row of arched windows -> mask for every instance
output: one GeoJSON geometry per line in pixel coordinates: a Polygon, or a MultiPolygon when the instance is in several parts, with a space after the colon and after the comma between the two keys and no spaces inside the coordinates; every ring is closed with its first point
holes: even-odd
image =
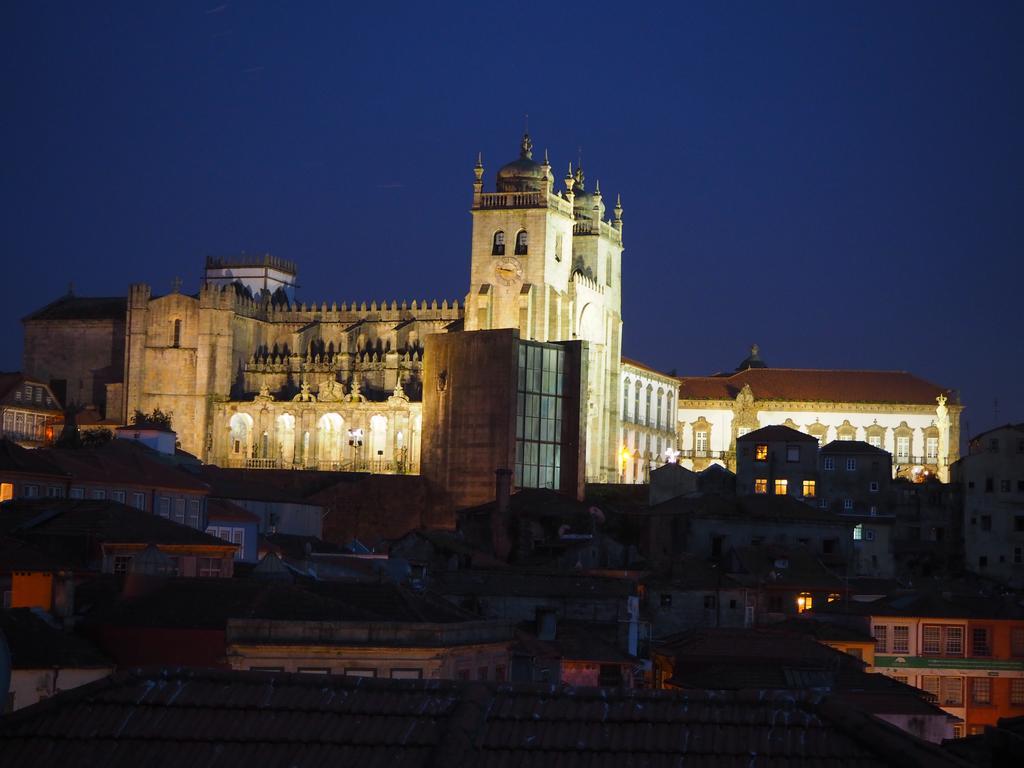
{"type": "Polygon", "coordinates": [[[655,391],[653,385],[649,383],[645,388],[641,381],[637,381],[634,386],[628,378],[624,380],[623,389],[622,418],[635,423],[652,426],[658,429],[673,429],[673,419],[672,390],[660,387],[655,391]],[[632,388],[632,409],[630,408],[631,390],[632,388]]]}
{"type": "MultiPolygon", "coordinates": [[[[514,245],[514,253],[517,255],[526,255],[528,252],[528,235],[526,230],[518,230],[515,236],[514,245]]],[[[505,241],[505,234],[503,230],[498,230],[493,234],[492,255],[496,256],[505,255],[506,242],[505,241]]]]}

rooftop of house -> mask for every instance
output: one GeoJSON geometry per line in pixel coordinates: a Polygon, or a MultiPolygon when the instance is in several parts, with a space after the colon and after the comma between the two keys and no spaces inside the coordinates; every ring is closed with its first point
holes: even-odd
{"type": "Polygon", "coordinates": [[[210,523],[225,522],[250,523],[258,523],[261,517],[228,500],[219,498],[208,498],[207,503],[207,518],[210,523]]]}
{"type": "Polygon", "coordinates": [[[772,629],[804,635],[823,642],[853,642],[874,644],[874,638],[869,634],[852,627],[837,623],[819,620],[804,614],[771,625],[772,629]]]}
{"type": "Polygon", "coordinates": [[[127,312],[127,297],[82,297],[69,293],[24,317],[21,322],[41,320],[125,320],[127,312]]]}
{"type": "Polygon", "coordinates": [[[258,470],[234,468],[223,468],[212,465],[202,465],[191,469],[199,479],[211,488],[211,494],[221,498],[239,500],[251,500],[290,503],[309,503],[304,498],[310,493],[338,482],[338,473],[324,472],[258,470]]]}
{"type": "Polygon", "coordinates": [[[90,622],[118,626],[205,629],[224,629],[229,619],[262,619],[271,621],[378,622],[443,624],[479,620],[477,615],[464,611],[431,593],[418,593],[393,583],[319,582],[306,580],[294,581],[251,579],[170,579],[147,595],[107,604],[91,615],[90,622]]]}
{"type": "Polygon", "coordinates": [[[31,378],[20,372],[0,372],[0,401],[5,400],[9,394],[14,404],[24,409],[38,411],[42,410],[49,411],[59,414],[61,410],[61,406],[46,383],[37,379],[31,378]],[[36,402],[27,398],[22,401],[17,400],[17,394],[13,391],[26,383],[44,387],[47,396],[45,402],[36,402]]]}
{"type": "Polygon", "coordinates": [[[525,622],[520,624],[512,651],[540,658],[556,658],[568,661],[614,664],[637,664],[639,660],[621,649],[617,640],[618,625],[582,621],[559,619],[555,625],[554,638],[541,640],[537,635],[536,622],[525,622]]]}
{"type": "Polygon", "coordinates": [[[789,548],[766,544],[734,548],[729,555],[729,562],[726,566],[730,574],[742,583],[754,582],[767,588],[815,590],[843,593],[846,587],[844,580],[830,569],[814,554],[801,547],[789,548]]]}
{"type": "Polygon", "coordinates": [[[431,587],[439,593],[446,595],[468,596],[507,595],[521,597],[583,597],[616,598],[636,595],[638,588],[634,580],[559,572],[533,571],[506,569],[475,569],[477,570],[439,571],[431,575],[431,587]]]}
{"type": "Polygon", "coordinates": [[[737,438],[737,443],[774,442],[790,442],[817,443],[817,439],[813,436],[784,425],[769,425],[747,433],[737,438]]]}
{"type": "Polygon", "coordinates": [[[834,440],[821,447],[820,454],[827,455],[845,455],[849,454],[866,455],[873,455],[886,457],[890,457],[890,453],[878,447],[875,447],[864,441],[856,440],[834,440]]]}
{"type": "Polygon", "coordinates": [[[840,693],[856,699],[858,705],[876,714],[918,714],[944,717],[945,713],[933,703],[927,700],[921,691],[881,674],[865,672],[864,662],[848,654],[820,643],[808,634],[789,631],[773,624],[770,628],[709,628],[680,632],[655,642],[657,653],[673,658],[673,674],[668,683],[686,689],[746,690],[750,689],[795,690],[820,689],[840,693]]]}
{"type": "Polygon", "coordinates": [[[69,475],[51,460],[48,457],[47,452],[36,449],[25,449],[9,439],[3,438],[0,442],[0,471],[50,476],[64,481],[68,479],[69,475]]]}
{"type": "Polygon", "coordinates": [[[70,631],[62,629],[44,614],[28,607],[0,611],[0,632],[6,640],[10,650],[12,668],[16,670],[26,669],[113,668],[115,664],[100,653],[91,643],[70,631]]]}
{"type": "Polygon", "coordinates": [[[719,494],[699,492],[673,498],[649,508],[645,513],[657,515],[672,514],[686,514],[696,518],[725,519],[745,519],[766,522],[804,522],[837,525],[849,524],[841,515],[805,503],[789,495],[754,494],[733,497],[719,494]]]}
{"type": "Polygon", "coordinates": [[[874,403],[936,406],[936,398],[942,393],[955,403],[952,392],[906,372],[887,371],[790,369],[765,368],[748,368],[728,375],[680,377],[680,400],[734,400],[745,385],[749,385],[756,400],[839,403],[874,403]]]}
{"type": "Polygon", "coordinates": [[[756,764],[767,768],[796,765],[941,767],[966,765],[939,747],[924,742],[839,701],[811,694],[674,692],[424,680],[407,681],[275,673],[151,669],[126,671],[65,693],[8,716],[0,724],[0,749],[11,764],[27,768],[65,764],[194,765],[353,765],[410,768],[422,766],[608,766],[640,763],[652,767],[687,764],[709,767],[756,764]]]}
{"type": "Polygon", "coordinates": [[[161,460],[158,452],[137,441],[117,439],[95,448],[61,449],[46,449],[40,452],[77,482],[98,483],[108,486],[119,484],[183,491],[206,495],[209,491],[209,484],[198,480],[195,476],[161,460]]]}
{"type": "Polygon", "coordinates": [[[1024,599],[1019,591],[993,595],[944,592],[939,585],[928,588],[919,590],[899,590],[873,602],[841,601],[815,607],[815,613],[824,616],[835,614],[867,616],[885,616],[962,619],[1024,620],[1024,599]]]}
{"type": "Polygon", "coordinates": [[[44,541],[65,540],[100,543],[184,544],[193,545],[231,546],[223,540],[192,528],[111,500],[46,499],[21,499],[5,502],[0,508],[0,534],[26,540],[44,549],[44,541]]]}

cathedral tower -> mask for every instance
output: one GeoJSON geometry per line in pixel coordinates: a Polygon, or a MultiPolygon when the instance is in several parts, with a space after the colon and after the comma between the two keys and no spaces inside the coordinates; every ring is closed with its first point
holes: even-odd
{"type": "Polygon", "coordinates": [[[619,433],[618,394],[621,353],[621,294],[622,208],[617,202],[612,222],[604,219],[605,207],[598,184],[588,193],[582,167],[574,172],[570,164],[564,190],[557,193],[546,151],[542,163],[534,159],[531,136],[523,135],[518,158],[498,170],[495,192],[483,192],[484,168],[480,157],[474,169],[473,220],[470,290],[466,300],[465,323],[466,330],[516,328],[523,339],[542,341],[581,340],[587,342],[587,480],[611,482],[618,478],[619,433]]]}

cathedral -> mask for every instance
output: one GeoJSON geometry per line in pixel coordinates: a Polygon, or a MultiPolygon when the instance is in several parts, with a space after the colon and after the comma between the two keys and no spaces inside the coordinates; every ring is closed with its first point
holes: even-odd
{"type": "MultiPolygon", "coordinates": [[[[556,179],[546,152],[536,160],[530,135],[523,135],[517,157],[497,170],[493,191],[486,188],[482,158],[473,167],[469,282],[464,302],[305,303],[296,298],[297,265],[269,255],[208,258],[199,292],[155,295],[147,284],[131,285],[127,297],[83,298],[69,294],[23,319],[25,342],[24,373],[44,382],[69,403],[98,406],[110,423],[124,423],[134,412],[170,412],[182,449],[211,464],[257,469],[286,468],[420,474],[423,434],[437,426],[424,422],[424,353],[427,336],[462,332],[514,330],[524,345],[579,344],[578,403],[582,458],[578,463],[580,481],[644,483],[655,465],[676,461],[698,471],[714,462],[733,468],[736,438],[763,425],[785,424],[825,440],[859,439],[889,450],[903,475],[948,477],[948,467],[958,456],[960,406],[952,392],[902,372],[771,370],[760,360],[757,348],[732,374],[674,377],[622,357],[621,295],[624,214],[618,196],[609,216],[598,182],[589,187],[581,166],[556,179]]],[[[523,412],[523,424],[542,423],[553,414],[523,412]]],[[[528,397],[515,408],[530,409],[528,397]]]]}
{"type": "Polygon", "coordinates": [[[470,284],[465,303],[308,304],[295,302],[296,266],[270,256],[208,259],[200,293],[154,296],[147,285],[132,285],[127,304],[124,355],[124,414],[159,409],[170,412],[183,449],[211,463],[248,468],[300,468],[417,473],[420,455],[423,341],[430,334],[465,330],[516,329],[522,339],[546,342],[577,340],[586,341],[586,478],[603,481],[618,480],[619,413],[616,406],[621,360],[621,299],[622,207],[617,202],[609,221],[598,184],[588,192],[582,168],[570,168],[559,191],[548,160],[535,161],[530,135],[523,135],[518,158],[497,170],[495,191],[484,191],[484,169],[480,158],[474,168],[470,284]]]}

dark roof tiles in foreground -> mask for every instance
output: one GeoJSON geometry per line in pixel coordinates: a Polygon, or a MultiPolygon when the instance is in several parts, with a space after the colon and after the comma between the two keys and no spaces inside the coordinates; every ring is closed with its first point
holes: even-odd
{"type": "Polygon", "coordinates": [[[134,670],[64,693],[0,721],[0,764],[27,767],[59,765],[150,766],[210,765],[227,766],[440,766],[712,766],[963,766],[945,751],[836,701],[814,696],[751,691],[737,693],[638,691],[439,681],[403,681],[240,672],[134,670]]]}

